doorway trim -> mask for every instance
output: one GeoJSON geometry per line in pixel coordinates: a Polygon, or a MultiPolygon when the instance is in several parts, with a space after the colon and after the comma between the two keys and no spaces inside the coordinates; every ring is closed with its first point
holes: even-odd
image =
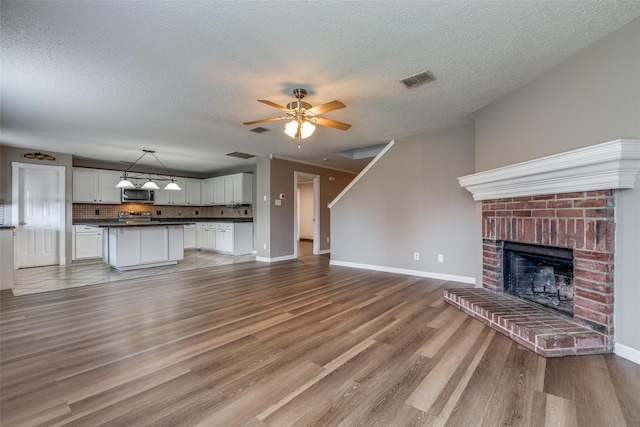
{"type": "Polygon", "coordinates": [[[298,183],[303,180],[313,180],[313,254],[316,255],[320,254],[320,176],[316,174],[311,174],[303,172],[294,171],[294,222],[294,231],[293,235],[294,239],[294,258],[298,258],[298,183]]]}
{"type": "MultiPolygon", "coordinates": [[[[58,241],[59,261],[59,265],[66,265],[66,199],[65,195],[66,181],[66,166],[55,166],[16,162],[12,162],[12,179],[11,184],[12,192],[11,197],[12,201],[11,214],[11,218],[12,224],[16,225],[16,231],[21,232],[18,225],[20,221],[19,214],[20,193],[19,195],[20,181],[20,169],[55,170],[58,175],[58,187],[56,197],[58,204],[58,222],[59,236],[58,241]]],[[[19,261],[19,244],[20,238],[14,239],[14,269],[18,269],[19,261]]]]}

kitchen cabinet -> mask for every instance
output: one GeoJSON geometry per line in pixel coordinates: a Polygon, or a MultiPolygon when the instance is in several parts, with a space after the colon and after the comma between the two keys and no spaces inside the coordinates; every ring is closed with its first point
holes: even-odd
{"type": "Polygon", "coordinates": [[[180,190],[164,190],[162,186],[158,185],[162,188],[154,191],[154,205],[186,205],[186,178],[176,178],[175,181],[177,185],[182,189],[180,190]]]}
{"type": "Polygon", "coordinates": [[[166,225],[164,226],[118,227],[108,228],[109,235],[108,240],[109,262],[111,266],[119,270],[126,270],[176,264],[178,260],[182,260],[184,256],[184,225],[166,225]]]}
{"type": "Polygon", "coordinates": [[[120,180],[120,172],[96,169],[78,168],[73,168],[73,202],[78,203],[90,203],[121,204],[121,189],[116,187],[120,180]]]}
{"type": "Polygon", "coordinates": [[[219,252],[230,253],[234,253],[233,237],[234,239],[234,224],[225,224],[221,223],[216,225],[216,250],[219,252]]]}
{"type": "Polygon", "coordinates": [[[79,260],[97,258],[102,258],[103,254],[103,232],[101,228],[82,225],[77,225],[73,227],[72,250],[72,260],[79,260]]]}
{"type": "Polygon", "coordinates": [[[240,173],[227,176],[224,177],[224,204],[228,205],[231,204],[252,204],[253,175],[244,173],[240,173]]]}
{"type": "Polygon", "coordinates": [[[197,249],[203,249],[216,250],[216,223],[197,223],[197,249]]]}
{"type": "Polygon", "coordinates": [[[214,205],[225,205],[225,182],[224,178],[214,178],[213,189],[214,193],[213,198],[214,196],[214,205]]]}
{"type": "Polygon", "coordinates": [[[193,225],[185,225],[184,228],[184,246],[183,244],[184,249],[195,249],[197,246],[197,228],[195,224],[193,225]]]}
{"type": "Polygon", "coordinates": [[[203,180],[202,185],[202,196],[201,201],[203,205],[225,205],[225,182],[224,177],[216,177],[214,178],[210,178],[203,180]]]}
{"type": "Polygon", "coordinates": [[[198,249],[214,250],[218,252],[236,255],[247,254],[252,252],[253,248],[253,223],[198,223],[197,234],[197,241],[198,249]]]}
{"type": "Polygon", "coordinates": [[[191,179],[185,179],[185,189],[186,205],[198,206],[201,205],[201,188],[202,184],[201,180],[191,179]]]}
{"type": "Polygon", "coordinates": [[[243,204],[252,204],[253,186],[253,175],[244,173],[230,175],[206,179],[203,183],[203,193],[202,203],[205,205],[220,205],[243,204]]]}
{"type": "Polygon", "coordinates": [[[4,226],[0,228],[0,290],[7,289],[12,289],[14,284],[14,238],[15,232],[13,227],[9,226],[4,226]]]}

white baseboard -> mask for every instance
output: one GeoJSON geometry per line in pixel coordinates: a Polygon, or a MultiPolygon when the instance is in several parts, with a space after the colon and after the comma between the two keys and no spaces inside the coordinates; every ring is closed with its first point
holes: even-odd
{"type": "Polygon", "coordinates": [[[640,351],[627,346],[621,345],[623,344],[616,343],[614,349],[616,355],[635,363],[640,365],[640,351]]]}
{"type": "Polygon", "coordinates": [[[335,260],[331,260],[330,265],[342,266],[356,268],[378,271],[407,275],[443,280],[453,281],[475,285],[476,281],[475,277],[472,277],[453,275],[422,271],[383,266],[364,264],[340,261],[335,260]]]}
{"type": "Polygon", "coordinates": [[[294,255],[288,255],[284,256],[271,258],[261,257],[256,257],[256,261],[263,262],[267,262],[269,263],[283,261],[289,260],[296,259],[294,255]]]}

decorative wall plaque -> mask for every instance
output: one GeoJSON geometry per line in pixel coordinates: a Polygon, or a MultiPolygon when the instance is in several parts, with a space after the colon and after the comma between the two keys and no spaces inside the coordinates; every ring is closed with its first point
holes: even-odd
{"type": "Polygon", "coordinates": [[[26,153],[21,156],[26,159],[43,160],[55,162],[57,161],[57,158],[53,156],[44,153],[38,152],[34,152],[32,153],[26,153]]]}

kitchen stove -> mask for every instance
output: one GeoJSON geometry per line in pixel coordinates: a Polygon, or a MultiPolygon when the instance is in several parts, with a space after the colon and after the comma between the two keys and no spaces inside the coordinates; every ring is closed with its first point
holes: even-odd
{"type": "Polygon", "coordinates": [[[151,221],[151,212],[128,212],[122,211],[118,213],[118,222],[131,223],[147,222],[151,221]]]}

